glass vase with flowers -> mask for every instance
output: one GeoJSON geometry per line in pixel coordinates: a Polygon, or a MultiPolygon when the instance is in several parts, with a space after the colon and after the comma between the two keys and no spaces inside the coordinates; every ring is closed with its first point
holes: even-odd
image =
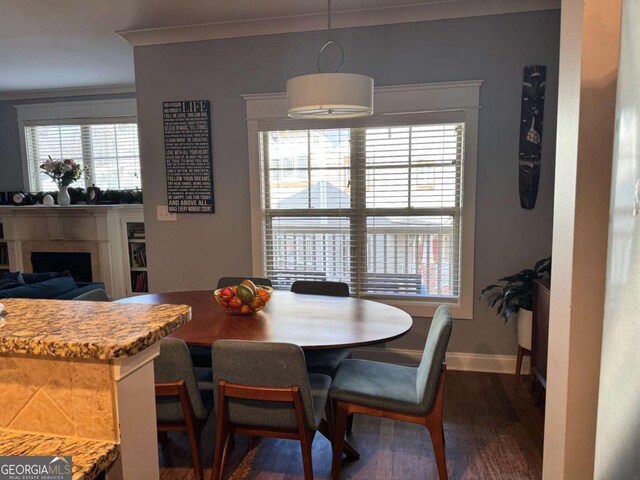
{"type": "Polygon", "coordinates": [[[70,198],[67,188],[73,183],[82,177],[86,172],[86,168],[79,165],[72,159],[68,158],[64,159],[52,159],[50,155],[48,158],[40,167],[44,174],[50,177],[58,185],[58,205],[70,205],[70,198]]]}

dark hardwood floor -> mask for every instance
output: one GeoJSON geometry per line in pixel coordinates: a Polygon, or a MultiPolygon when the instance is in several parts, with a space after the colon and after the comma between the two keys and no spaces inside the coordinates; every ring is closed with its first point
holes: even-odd
{"type": "MultiPolygon", "coordinates": [[[[534,406],[528,381],[524,380],[517,389],[513,387],[513,376],[493,374],[448,371],[444,402],[445,430],[447,463],[450,480],[466,479],[513,480],[541,478],[544,416],[542,409],[534,406]]],[[[400,480],[423,479],[437,479],[437,472],[429,435],[425,428],[384,419],[356,416],[350,440],[362,456],[358,461],[344,461],[341,479],[396,479],[400,480]]],[[[246,456],[246,439],[238,438],[230,459],[230,466],[225,477],[234,480],[254,479],[263,480],[297,480],[303,478],[300,448],[297,442],[272,439],[261,439],[254,450],[246,456]]],[[[194,478],[186,435],[170,432],[168,444],[159,447],[162,480],[185,480],[194,478]]],[[[331,453],[330,444],[322,435],[316,434],[313,451],[314,479],[330,479],[331,453]]],[[[210,479],[215,427],[215,421],[210,420],[203,433],[203,451],[206,480],[210,479]]]]}

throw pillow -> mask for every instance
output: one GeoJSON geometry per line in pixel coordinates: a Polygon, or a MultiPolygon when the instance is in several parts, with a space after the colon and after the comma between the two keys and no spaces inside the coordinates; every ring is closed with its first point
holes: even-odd
{"type": "Polygon", "coordinates": [[[21,272],[8,272],[0,277],[0,290],[18,287],[25,284],[23,277],[21,272]]]}
{"type": "Polygon", "coordinates": [[[21,298],[44,299],[50,299],[58,297],[72,290],[77,289],[77,284],[70,276],[54,278],[33,284],[22,285],[16,288],[3,290],[0,291],[0,298],[21,298]]]}
{"type": "Polygon", "coordinates": [[[38,283],[55,278],[64,277],[71,277],[70,273],[66,271],[64,272],[55,272],[33,273],[27,273],[23,275],[25,284],[34,284],[38,283]]]}

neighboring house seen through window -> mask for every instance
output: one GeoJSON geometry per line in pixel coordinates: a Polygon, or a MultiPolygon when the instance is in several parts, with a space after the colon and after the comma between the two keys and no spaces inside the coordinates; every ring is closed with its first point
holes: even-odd
{"type": "Polygon", "coordinates": [[[459,296],[461,271],[460,250],[464,153],[464,123],[437,123],[351,128],[327,128],[292,130],[269,130],[260,132],[262,211],[264,239],[263,261],[265,273],[277,287],[288,288],[293,280],[301,278],[347,282],[356,295],[398,297],[455,299],[459,296]]]}
{"type": "Polygon", "coordinates": [[[289,119],[287,115],[287,98],[285,93],[245,95],[248,139],[253,275],[270,277],[276,288],[286,289],[296,279],[341,281],[349,284],[352,296],[374,299],[397,307],[416,317],[431,317],[440,303],[447,303],[456,319],[473,319],[474,291],[475,206],[481,80],[374,87],[374,115],[358,118],[289,119]]]}

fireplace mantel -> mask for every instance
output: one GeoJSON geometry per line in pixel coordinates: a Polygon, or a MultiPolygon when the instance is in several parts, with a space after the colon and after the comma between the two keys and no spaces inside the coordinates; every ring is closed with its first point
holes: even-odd
{"type": "Polygon", "coordinates": [[[131,205],[10,206],[0,206],[0,222],[3,226],[4,238],[8,245],[10,269],[14,271],[32,272],[32,267],[30,259],[33,252],[91,252],[93,280],[104,282],[108,294],[113,298],[120,298],[126,296],[129,279],[128,248],[126,229],[127,222],[143,222],[143,206],[139,204],[131,205]]]}

